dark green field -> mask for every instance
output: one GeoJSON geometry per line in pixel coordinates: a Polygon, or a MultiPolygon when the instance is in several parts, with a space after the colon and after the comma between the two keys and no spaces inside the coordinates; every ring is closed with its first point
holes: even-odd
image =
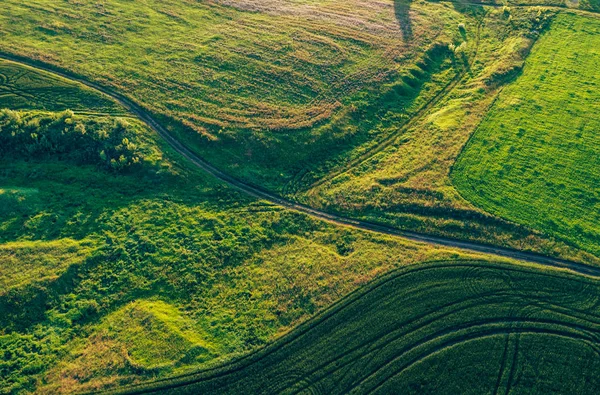
{"type": "Polygon", "coordinates": [[[443,262],[421,265],[392,273],[355,293],[318,317],[302,325],[291,334],[263,350],[233,364],[195,375],[131,389],[122,393],[150,392],[186,394],[295,393],[328,394],[363,393],[474,393],[534,393],[539,394],[560,393],[597,394],[600,389],[600,330],[599,285],[597,280],[529,267],[475,262],[443,262]]]}

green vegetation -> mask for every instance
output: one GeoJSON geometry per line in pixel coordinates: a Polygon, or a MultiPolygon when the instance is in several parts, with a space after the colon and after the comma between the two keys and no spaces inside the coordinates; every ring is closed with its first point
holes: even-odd
{"type": "MultiPolygon", "coordinates": [[[[139,121],[128,117],[126,127],[107,116],[80,112],[43,112],[34,108],[14,113],[3,109],[2,137],[13,147],[0,157],[0,271],[4,288],[0,295],[0,392],[70,393],[108,388],[147,380],[222,362],[266,344],[379,274],[403,265],[434,259],[464,258],[470,255],[448,248],[434,247],[332,225],[246,197],[189,166],[139,121]],[[142,161],[118,172],[99,161],[99,144],[121,144],[124,137],[130,140],[142,161]],[[34,155],[25,148],[46,137],[52,147],[34,155]],[[79,124],[86,128],[85,135],[76,134],[79,124]],[[39,138],[30,139],[34,131],[39,138]]],[[[91,92],[77,85],[70,100],[85,99],[91,92]]]]}
{"type": "Polygon", "coordinates": [[[600,150],[598,138],[600,103],[600,70],[597,66],[600,62],[600,21],[594,18],[585,18],[572,15],[560,15],[535,47],[528,59],[522,75],[512,84],[505,88],[467,146],[454,168],[453,179],[461,193],[483,209],[511,220],[537,228],[566,240],[583,249],[600,256],[600,150]]]}
{"type": "Polygon", "coordinates": [[[85,112],[119,115],[123,114],[123,109],[113,101],[101,94],[90,90],[82,91],[79,84],[48,74],[41,74],[32,69],[7,61],[0,59],[0,108],[7,108],[13,110],[35,109],[51,111],[63,111],[69,109],[78,112],[87,111],[85,112]]]}
{"type": "Polygon", "coordinates": [[[41,282],[54,280],[64,272],[68,267],[82,263],[95,248],[92,242],[70,240],[64,240],[6,243],[0,245],[0,295],[5,295],[14,288],[20,288],[35,282],[41,282]]]}
{"type": "Polygon", "coordinates": [[[600,389],[600,350],[599,345],[600,309],[598,304],[599,284],[596,280],[531,267],[472,261],[468,262],[442,262],[411,267],[394,272],[360,290],[267,348],[231,364],[196,374],[122,391],[130,394],[149,389],[178,394],[303,393],[343,394],[348,393],[563,393],[596,394],[600,389]]]}
{"type": "Polygon", "coordinates": [[[71,160],[78,164],[95,163],[113,170],[123,170],[133,165],[137,165],[146,159],[144,154],[138,150],[136,130],[124,119],[119,119],[75,117],[74,113],[69,110],[60,113],[44,114],[15,112],[11,110],[3,109],[0,113],[0,155],[7,157],[59,157],[71,160]]]}
{"type": "MultiPolygon", "coordinates": [[[[111,98],[74,82],[9,61],[0,62],[0,393],[81,393],[129,386],[134,391],[151,388],[190,393],[314,392],[319,393],[376,392],[429,393],[449,392],[598,393],[599,389],[599,280],[508,261],[490,262],[490,257],[332,224],[243,194],[201,171],[111,98]]],[[[158,121],[176,139],[224,172],[319,209],[404,229],[561,256],[589,264],[600,264],[599,152],[596,146],[600,22],[588,12],[560,8],[596,9],[596,0],[567,3],[551,0],[548,8],[513,5],[486,7],[458,2],[334,0],[152,0],[140,1],[4,0],[0,9],[0,53],[22,57],[102,86],[132,100],[158,121]]]]}
{"type": "Polygon", "coordinates": [[[397,130],[392,141],[380,150],[373,150],[365,159],[348,169],[342,166],[333,169],[330,176],[323,177],[320,183],[307,182],[294,197],[306,204],[355,218],[387,223],[399,228],[513,247],[519,249],[542,251],[546,254],[570,257],[585,262],[600,262],[596,256],[580,252],[572,245],[530,222],[513,223],[505,220],[474,205],[467,196],[463,197],[454,185],[450,173],[456,159],[476,127],[483,119],[500,91],[519,75],[529,52],[543,30],[549,28],[549,22],[554,16],[553,12],[535,8],[513,8],[508,15],[501,8],[485,9],[472,8],[469,12],[482,24],[478,32],[477,25],[466,24],[466,41],[471,49],[477,47],[476,52],[468,51],[470,66],[468,71],[457,84],[424,113],[412,120],[409,128],[397,130]]]}

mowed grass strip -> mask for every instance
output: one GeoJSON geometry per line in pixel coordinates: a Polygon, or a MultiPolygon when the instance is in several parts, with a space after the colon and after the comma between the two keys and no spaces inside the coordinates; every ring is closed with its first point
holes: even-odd
{"type": "Polygon", "coordinates": [[[600,19],[561,14],[553,23],[551,28],[535,46],[520,78],[503,91],[488,116],[481,124],[455,165],[452,175],[454,183],[463,196],[485,210],[561,238],[596,255],[600,255],[600,116],[600,19]]]}
{"type": "Polygon", "coordinates": [[[371,284],[261,352],[222,368],[124,391],[132,393],[154,390],[163,393],[193,394],[286,393],[483,393],[500,392],[595,394],[600,390],[600,382],[597,372],[600,367],[599,341],[600,308],[598,303],[599,283],[595,280],[556,271],[545,271],[531,267],[476,261],[433,263],[402,269],[371,284]]]}

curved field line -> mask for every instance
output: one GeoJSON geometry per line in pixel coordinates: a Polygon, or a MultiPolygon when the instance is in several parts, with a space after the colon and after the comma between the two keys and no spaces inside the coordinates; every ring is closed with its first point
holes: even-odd
{"type": "MultiPolygon", "coordinates": [[[[487,303],[477,302],[477,296],[475,296],[472,303],[466,306],[461,306],[457,309],[443,314],[441,316],[432,318],[416,327],[412,328],[406,332],[402,332],[403,328],[396,330],[390,332],[375,342],[368,350],[346,362],[340,364],[339,360],[349,354],[344,352],[341,356],[307,372],[307,378],[318,372],[321,377],[313,383],[317,383],[324,378],[361,359],[386,347],[391,343],[399,340],[404,337],[418,332],[427,326],[436,322],[445,317],[450,316],[458,312],[468,310],[470,307],[493,304],[487,303]],[[324,371],[325,367],[334,365],[334,368],[324,371]],[[388,337],[393,334],[391,338],[388,337]]],[[[566,326],[561,321],[533,319],[519,319],[521,320],[504,318],[505,319],[485,320],[479,324],[484,325],[503,323],[517,323],[517,322],[561,325],[566,326]]],[[[445,335],[450,335],[467,329],[471,327],[473,323],[470,323],[457,327],[446,329],[436,333],[441,333],[445,335]]],[[[598,334],[594,333],[588,333],[589,329],[583,326],[576,324],[570,324],[569,327],[588,334],[593,339],[598,342],[598,334]]],[[[292,393],[297,394],[306,388],[300,388],[292,393]]],[[[404,349],[403,354],[411,351],[410,347],[404,349]]],[[[362,345],[354,348],[359,349],[365,345],[362,345]]],[[[455,303],[461,304],[465,300],[455,303]]],[[[413,348],[419,345],[418,343],[413,348]]]]}
{"type": "Polygon", "coordinates": [[[506,365],[508,351],[508,347],[510,342],[510,334],[507,334],[506,337],[505,343],[502,356],[501,357],[501,363],[496,382],[493,395],[497,395],[498,394],[498,390],[501,384],[505,369],[506,365]]]}
{"type": "Polygon", "coordinates": [[[23,57],[18,55],[0,52],[0,58],[11,61],[68,79],[78,82],[101,93],[112,98],[127,109],[145,123],[168,143],[171,148],[188,160],[194,165],[227,184],[246,193],[251,196],[268,201],[272,203],[331,223],[403,238],[414,241],[443,246],[519,260],[551,267],[571,270],[580,274],[596,277],[600,277],[600,267],[563,259],[547,256],[537,253],[521,251],[515,249],[433,235],[411,231],[400,230],[390,226],[372,222],[354,219],[320,210],[288,200],[272,193],[260,187],[238,179],[213,166],[188,148],[176,138],[152,116],[150,112],[128,97],[109,88],[67,71],[40,61],[23,57]]]}
{"type": "Polygon", "coordinates": [[[509,373],[506,384],[505,391],[504,395],[508,395],[510,391],[511,386],[514,379],[515,370],[518,362],[519,350],[520,334],[517,333],[515,337],[515,343],[513,349],[513,354],[509,373]]]}
{"type": "MultiPolygon", "coordinates": [[[[318,372],[325,377],[353,363],[366,356],[382,349],[392,342],[423,329],[439,320],[469,309],[475,306],[494,304],[486,299],[486,297],[500,298],[507,295],[501,292],[491,292],[487,295],[475,295],[470,298],[464,299],[442,306],[435,311],[426,313],[414,318],[411,322],[404,323],[404,327],[398,328],[383,335],[377,335],[378,339],[368,344],[360,344],[336,356],[335,358],[325,362],[307,372],[308,377],[318,372]],[[366,346],[369,348],[349,361],[341,363],[338,361],[366,346]],[[408,329],[404,328],[424,319],[428,319],[408,329]],[[441,311],[454,306],[458,306],[455,309],[439,314],[441,311]],[[332,365],[334,365],[334,369],[325,370],[332,365]],[[462,304],[467,302],[471,302],[466,305],[462,304]]],[[[294,392],[294,394],[301,392],[302,388],[294,392]]]]}
{"type": "Polygon", "coordinates": [[[446,349],[471,341],[478,340],[503,334],[530,335],[544,335],[560,337],[572,340],[575,340],[586,343],[600,358],[600,351],[583,336],[576,335],[568,331],[555,330],[551,329],[543,329],[532,327],[530,328],[523,328],[509,329],[503,328],[484,331],[480,333],[470,334],[466,338],[450,340],[442,346],[431,351],[414,358],[406,364],[398,371],[381,382],[367,392],[369,394],[374,392],[383,386],[386,382],[402,373],[406,370],[430,356],[446,349]]]}
{"type": "MultiPolygon", "coordinates": [[[[444,330],[428,336],[413,345],[406,347],[395,357],[391,360],[385,363],[379,370],[386,366],[389,366],[401,358],[406,354],[419,347],[423,347],[429,344],[443,339],[448,336],[455,335],[459,338],[444,342],[441,346],[436,346],[429,354],[438,352],[445,348],[445,344],[449,342],[457,344],[473,337],[478,337],[479,333],[501,334],[508,333],[519,333],[526,331],[535,333],[558,332],[588,343],[588,344],[600,358],[600,350],[598,345],[594,344],[594,336],[587,336],[581,333],[589,334],[587,329],[577,325],[573,325],[558,321],[548,320],[526,321],[528,320],[516,320],[507,318],[503,319],[484,321],[464,326],[458,330],[452,328],[444,330]],[[562,327],[566,329],[560,331],[539,327],[534,324],[562,327]],[[480,332],[470,333],[460,335],[456,332],[471,330],[474,328],[481,328],[480,332]],[[508,324],[512,327],[491,328],[486,327],[504,324],[508,324]],[[523,325],[519,327],[513,327],[511,326],[518,323],[525,324],[530,324],[529,326],[523,325]]],[[[372,372],[351,388],[344,391],[349,392],[366,382],[378,372],[372,372]]],[[[400,373],[411,364],[418,361],[420,359],[414,359],[400,371],[395,371],[394,376],[400,373]]]]}
{"type": "Polygon", "coordinates": [[[216,367],[168,378],[160,379],[154,381],[127,387],[122,390],[112,392],[132,394],[158,392],[168,388],[173,389],[201,382],[206,382],[223,377],[246,368],[253,363],[261,360],[276,352],[281,348],[293,343],[306,333],[328,322],[333,316],[349,307],[359,299],[375,291],[390,282],[405,276],[420,272],[442,269],[465,268],[475,266],[483,268],[513,272],[534,273],[543,277],[560,278],[568,277],[570,281],[587,283],[591,280],[571,275],[545,272],[539,272],[529,268],[522,268],[512,265],[495,263],[483,264],[477,261],[468,263],[451,263],[442,261],[426,263],[418,266],[400,268],[388,273],[366,285],[354,291],[308,321],[301,324],[290,333],[264,347],[237,359],[216,367]]]}

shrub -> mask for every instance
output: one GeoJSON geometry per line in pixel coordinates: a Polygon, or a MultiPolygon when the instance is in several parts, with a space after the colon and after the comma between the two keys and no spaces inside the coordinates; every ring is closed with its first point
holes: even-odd
{"type": "Polygon", "coordinates": [[[136,136],[130,124],[125,119],[95,118],[78,117],[70,110],[58,113],[24,113],[3,109],[0,112],[0,155],[5,156],[12,155],[28,157],[55,156],[61,159],[73,160],[79,163],[97,164],[112,170],[122,170],[141,162],[143,157],[134,141],[136,136]]]}

